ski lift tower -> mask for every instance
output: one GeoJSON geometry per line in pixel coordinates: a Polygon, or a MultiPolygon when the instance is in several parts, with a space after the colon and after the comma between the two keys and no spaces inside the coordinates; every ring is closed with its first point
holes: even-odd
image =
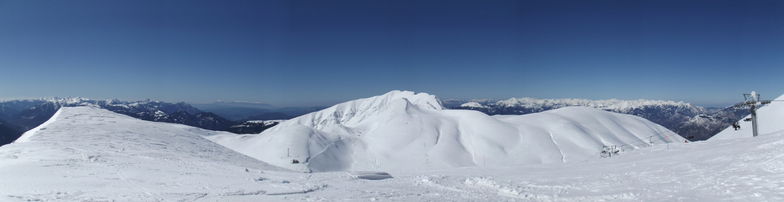
{"type": "Polygon", "coordinates": [[[751,116],[753,134],[753,138],[758,136],[758,130],[757,117],[756,110],[763,105],[768,104],[772,102],[771,100],[761,100],[759,99],[760,95],[757,92],[753,91],[752,92],[748,94],[744,94],[744,100],[746,100],[733,106],[737,108],[742,107],[749,107],[751,116]]]}

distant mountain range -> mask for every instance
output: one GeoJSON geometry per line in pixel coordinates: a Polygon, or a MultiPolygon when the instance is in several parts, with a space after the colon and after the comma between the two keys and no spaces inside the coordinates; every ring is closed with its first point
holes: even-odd
{"type": "Polygon", "coordinates": [[[79,98],[53,98],[49,99],[16,100],[0,102],[0,145],[12,142],[24,132],[41,124],[50,118],[60,107],[81,106],[95,106],[115,112],[144,120],[160,122],[177,123],[212,130],[226,131],[243,134],[248,133],[258,133],[277,124],[277,122],[265,122],[238,120],[230,120],[211,112],[206,112],[186,103],[172,103],[146,100],[142,101],[98,100],[79,98]]]}
{"type": "Polygon", "coordinates": [[[595,108],[613,112],[635,115],[642,117],[667,128],[690,140],[705,140],[747,115],[748,111],[744,109],[728,108],[706,108],[683,102],[655,100],[619,100],[615,99],[603,100],[571,99],[548,99],[526,98],[512,98],[503,100],[493,100],[489,99],[477,100],[444,100],[444,106],[453,109],[466,109],[480,111],[490,115],[517,115],[534,113],[571,106],[582,106],[595,108]]]}
{"type": "Polygon", "coordinates": [[[308,107],[278,107],[263,103],[249,102],[236,102],[221,101],[205,104],[191,104],[195,107],[199,109],[217,114],[225,118],[236,121],[253,120],[272,120],[289,119],[308,113],[326,108],[322,106],[308,107]]]}
{"type": "Polygon", "coordinates": [[[2,121],[0,121],[0,145],[5,143],[12,142],[18,136],[14,136],[20,132],[20,130],[16,128],[14,128],[6,123],[2,121]]]}
{"type": "Polygon", "coordinates": [[[248,120],[250,121],[245,121],[240,124],[233,125],[228,131],[239,134],[257,134],[276,125],[285,120],[248,120]]]}

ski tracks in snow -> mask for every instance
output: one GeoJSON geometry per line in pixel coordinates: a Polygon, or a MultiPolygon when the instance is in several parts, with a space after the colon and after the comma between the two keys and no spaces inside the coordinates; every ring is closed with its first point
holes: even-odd
{"type": "Polygon", "coordinates": [[[566,162],[566,158],[562,148],[560,146],[555,139],[551,131],[548,131],[548,134],[552,142],[556,148],[559,152],[561,157],[561,162],[566,162]]]}

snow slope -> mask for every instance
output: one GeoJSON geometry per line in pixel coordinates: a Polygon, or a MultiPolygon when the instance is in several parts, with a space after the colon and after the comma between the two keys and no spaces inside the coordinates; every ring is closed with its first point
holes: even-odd
{"type": "Polygon", "coordinates": [[[342,103],[320,111],[308,114],[286,121],[257,135],[235,135],[229,134],[210,136],[209,139],[247,155],[278,166],[303,171],[370,170],[403,171],[473,166],[501,166],[575,161],[598,157],[603,145],[625,145],[629,149],[649,146],[650,139],[657,143],[670,142],[685,142],[680,136],[656,124],[638,117],[582,107],[569,107],[536,114],[516,116],[488,116],[480,112],[468,110],[445,110],[433,95],[403,91],[393,91],[383,95],[342,103]]]}
{"type": "Polygon", "coordinates": [[[256,200],[261,195],[279,193],[299,192],[312,189],[314,185],[303,184],[292,180],[282,181],[275,178],[296,174],[240,154],[201,137],[222,133],[182,125],[144,121],[93,107],[63,107],[45,124],[27,132],[16,142],[0,147],[0,201],[16,200],[25,201],[53,200],[74,201],[108,201],[112,200],[127,201],[188,201],[218,197],[226,199],[253,195],[256,200]]]}
{"type": "MultiPolygon", "coordinates": [[[[784,132],[784,102],[775,101],[762,107],[757,110],[758,122],[758,132],[760,136],[775,133],[779,133],[784,132]]],[[[734,130],[731,126],[723,130],[713,137],[710,140],[721,139],[728,139],[746,137],[753,137],[752,122],[750,121],[743,121],[743,119],[749,118],[752,116],[748,115],[738,122],[741,127],[738,131],[734,130]]],[[[773,100],[784,100],[784,95],[783,95],[773,100]]]]}
{"type": "Polygon", "coordinates": [[[62,108],[51,121],[26,135],[26,140],[0,147],[0,201],[784,201],[784,132],[771,133],[755,138],[722,139],[681,144],[661,144],[622,153],[616,157],[564,163],[489,167],[467,167],[436,170],[423,169],[407,172],[390,172],[388,176],[381,172],[330,172],[308,173],[285,172],[202,139],[201,135],[221,136],[221,132],[215,132],[174,124],[147,122],[89,107],[62,108]]]}
{"type": "MultiPolygon", "coordinates": [[[[363,184],[355,183],[339,184],[343,189],[357,189],[359,193],[341,194],[339,190],[326,189],[313,194],[339,200],[352,199],[356,201],[378,199],[382,201],[784,201],[784,133],[774,133],[766,136],[726,140],[691,142],[687,144],[662,144],[623,153],[617,157],[559,164],[546,164],[488,168],[474,167],[439,170],[426,170],[408,174],[395,174],[394,180],[363,184]]],[[[303,196],[293,199],[307,199],[303,196]]]]}

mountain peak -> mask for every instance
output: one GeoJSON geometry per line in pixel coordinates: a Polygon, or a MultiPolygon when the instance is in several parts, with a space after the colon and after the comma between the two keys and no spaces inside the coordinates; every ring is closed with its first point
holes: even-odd
{"type": "Polygon", "coordinates": [[[396,114],[408,114],[410,110],[440,111],[444,109],[439,100],[433,95],[425,93],[416,93],[412,91],[406,91],[394,90],[382,95],[354,100],[338,104],[328,108],[292,119],[293,123],[320,128],[327,125],[336,124],[342,124],[351,125],[365,121],[376,117],[393,116],[396,114]]]}
{"type": "Polygon", "coordinates": [[[406,100],[410,103],[417,106],[428,109],[441,110],[443,109],[441,102],[436,96],[426,93],[422,92],[418,93],[411,91],[394,90],[379,96],[372,97],[366,99],[372,99],[376,98],[376,100],[392,101],[401,99],[406,100]]]}

